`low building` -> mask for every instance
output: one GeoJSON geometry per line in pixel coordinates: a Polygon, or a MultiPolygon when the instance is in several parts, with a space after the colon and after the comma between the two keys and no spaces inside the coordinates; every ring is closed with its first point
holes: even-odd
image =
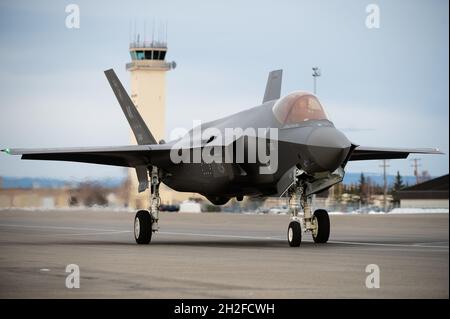
{"type": "Polygon", "coordinates": [[[449,209],[449,174],[421,183],[408,187],[404,188],[398,192],[398,197],[400,200],[400,208],[444,208],[449,209]]]}
{"type": "Polygon", "coordinates": [[[55,208],[63,208],[69,206],[70,199],[70,195],[67,189],[27,189],[14,188],[10,189],[0,189],[0,208],[44,208],[48,209],[55,208]]]}
{"type": "Polygon", "coordinates": [[[80,207],[103,206],[118,208],[125,207],[128,202],[127,191],[124,185],[113,188],[105,188],[95,184],[90,184],[82,183],[76,187],[40,188],[0,188],[0,209],[18,208],[47,209],[58,209],[72,207],[80,207]]]}

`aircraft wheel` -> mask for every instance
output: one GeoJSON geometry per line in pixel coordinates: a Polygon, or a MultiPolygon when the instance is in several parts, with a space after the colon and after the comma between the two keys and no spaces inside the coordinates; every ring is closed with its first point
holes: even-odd
{"type": "Polygon", "coordinates": [[[319,209],[314,212],[313,217],[314,220],[317,227],[317,228],[313,233],[313,239],[315,243],[325,243],[328,241],[330,232],[330,221],[329,216],[326,210],[320,209],[319,209]]]}
{"type": "Polygon", "coordinates": [[[152,236],[152,218],[150,213],[146,210],[141,210],[136,213],[136,214],[134,222],[134,233],[135,239],[137,244],[149,244],[151,240],[152,236]]]}
{"type": "Polygon", "coordinates": [[[289,225],[287,235],[289,246],[294,247],[299,247],[301,243],[302,233],[300,223],[297,221],[291,221],[289,225]]]}

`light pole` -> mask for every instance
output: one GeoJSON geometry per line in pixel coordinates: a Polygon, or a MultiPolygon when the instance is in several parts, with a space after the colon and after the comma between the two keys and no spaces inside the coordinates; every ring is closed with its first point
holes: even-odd
{"type": "MultiPolygon", "coordinates": [[[[313,72],[312,77],[313,75],[314,89],[314,95],[316,95],[316,90],[317,92],[316,85],[316,81],[317,77],[321,76],[321,71],[318,67],[314,67],[312,68],[313,72]]],[[[312,198],[313,202],[315,202],[316,197],[315,193],[312,198]]],[[[334,188],[333,191],[334,193],[334,188]]]]}
{"type": "Polygon", "coordinates": [[[318,94],[317,93],[317,85],[316,80],[317,82],[317,77],[321,76],[321,69],[320,71],[319,67],[313,67],[312,70],[313,70],[313,74],[312,74],[314,81],[314,95],[318,94]]]}

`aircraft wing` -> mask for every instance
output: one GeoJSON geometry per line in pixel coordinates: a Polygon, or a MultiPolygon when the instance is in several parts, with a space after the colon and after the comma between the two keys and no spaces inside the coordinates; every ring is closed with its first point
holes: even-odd
{"type": "Polygon", "coordinates": [[[52,148],[30,149],[4,149],[3,152],[13,155],[22,155],[21,159],[38,160],[48,160],[78,162],[128,167],[146,166],[158,163],[162,156],[166,156],[170,150],[170,146],[155,144],[157,145],[139,145],[108,147],[91,147],[69,148],[52,148]]]}
{"type": "Polygon", "coordinates": [[[436,148],[386,148],[374,147],[356,146],[350,156],[349,161],[371,160],[394,159],[402,159],[407,158],[409,154],[413,153],[420,154],[444,154],[436,148]]]}

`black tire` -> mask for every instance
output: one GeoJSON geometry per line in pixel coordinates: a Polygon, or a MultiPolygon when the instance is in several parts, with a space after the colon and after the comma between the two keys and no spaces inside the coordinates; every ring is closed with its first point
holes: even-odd
{"type": "Polygon", "coordinates": [[[291,221],[288,228],[287,236],[288,242],[290,247],[299,247],[301,243],[302,235],[301,231],[302,232],[300,224],[298,221],[291,221]]]}
{"type": "Polygon", "coordinates": [[[135,239],[137,244],[149,244],[151,240],[152,236],[152,218],[150,213],[146,210],[141,210],[136,213],[136,214],[134,222],[134,233],[135,239]]]}
{"type": "Polygon", "coordinates": [[[318,227],[316,236],[315,237],[313,233],[313,239],[315,243],[325,243],[328,241],[330,233],[330,221],[329,216],[326,210],[320,209],[319,209],[315,211],[313,215],[317,222],[317,227],[318,227]]]}

